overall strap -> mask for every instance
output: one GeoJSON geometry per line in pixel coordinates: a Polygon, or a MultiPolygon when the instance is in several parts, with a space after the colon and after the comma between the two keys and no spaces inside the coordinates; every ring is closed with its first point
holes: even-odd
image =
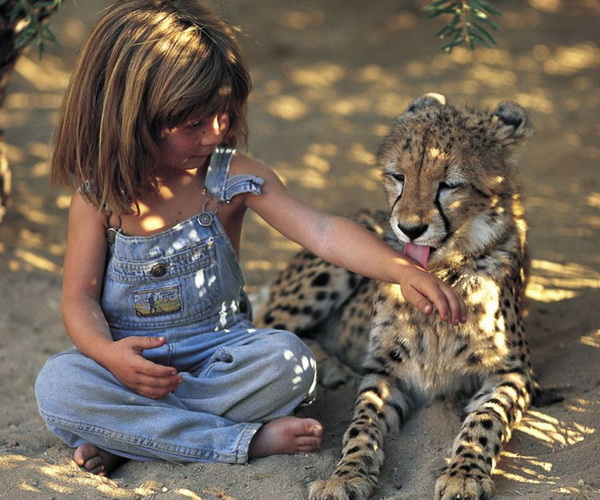
{"type": "Polygon", "coordinates": [[[226,196],[226,190],[230,167],[235,149],[222,145],[218,145],[215,149],[210,159],[205,181],[205,187],[210,195],[215,197],[218,202],[223,202],[227,201],[226,196]]]}

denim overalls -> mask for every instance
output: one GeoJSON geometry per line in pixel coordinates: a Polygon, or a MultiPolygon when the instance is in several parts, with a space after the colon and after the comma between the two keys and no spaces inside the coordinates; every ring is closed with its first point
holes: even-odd
{"type": "MultiPolygon", "coordinates": [[[[131,237],[112,227],[106,232],[109,240],[108,260],[102,295],[102,307],[115,341],[131,335],[167,337],[168,342],[160,348],[144,351],[144,356],[157,363],[177,368],[184,380],[177,390],[158,400],[141,396],[123,385],[107,370],[75,349],[58,354],[49,359],[38,376],[35,389],[39,410],[49,429],[74,448],[86,442],[120,456],[141,460],[159,459],[178,462],[211,462],[246,463],[251,439],[263,423],[290,414],[300,405],[314,399],[316,367],[311,351],[294,334],[279,330],[256,329],[251,322],[251,307],[243,288],[243,276],[234,251],[216,213],[203,212],[159,234],[147,237],[131,237]]],[[[263,180],[252,176],[228,176],[233,150],[219,147],[212,155],[206,178],[207,192],[220,202],[227,202],[240,193],[260,194],[263,180]]]]}

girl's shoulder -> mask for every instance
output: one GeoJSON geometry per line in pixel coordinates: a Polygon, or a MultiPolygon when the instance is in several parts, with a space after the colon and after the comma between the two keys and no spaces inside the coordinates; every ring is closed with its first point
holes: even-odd
{"type": "Polygon", "coordinates": [[[69,210],[70,217],[89,221],[92,223],[96,223],[106,228],[109,226],[109,221],[110,215],[105,209],[100,209],[91,202],[84,189],[78,188],[72,195],[69,210]]]}
{"type": "Polygon", "coordinates": [[[262,178],[264,181],[268,181],[271,177],[275,175],[273,171],[266,163],[247,154],[246,153],[236,152],[232,160],[230,168],[230,177],[240,175],[248,175],[262,178]]]}

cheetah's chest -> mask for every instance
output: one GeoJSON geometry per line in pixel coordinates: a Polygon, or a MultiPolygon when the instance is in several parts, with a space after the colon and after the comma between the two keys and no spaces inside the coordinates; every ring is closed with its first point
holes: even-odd
{"type": "Polygon", "coordinates": [[[375,303],[369,350],[370,362],[378,364],[414,389],[425,394],[428,398],[455,392],[464,388],[479,377],[506,365],[513,344],[511,331],[507,331],[505,318],[501,311],[501,289],[493,280],[479,280],[469,283],[469,293],[465,294],[468,310],[468,323],[456,326],[441,321],[437,314],[425,316],[403,300],[398,286],[384,283],[378,285],[375,303]]]}

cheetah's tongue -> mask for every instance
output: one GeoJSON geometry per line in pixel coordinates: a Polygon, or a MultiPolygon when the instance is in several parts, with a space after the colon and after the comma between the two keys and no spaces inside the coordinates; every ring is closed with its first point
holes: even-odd
{"type": "Polygon", "coordinates": [[[427,264],[430,252],[430,246],[425,246],[419,245],[412,243],[406,243],[404,246],[404,255],[414,260],[420,264],[424,269],[428,269],[427,264]]]}

